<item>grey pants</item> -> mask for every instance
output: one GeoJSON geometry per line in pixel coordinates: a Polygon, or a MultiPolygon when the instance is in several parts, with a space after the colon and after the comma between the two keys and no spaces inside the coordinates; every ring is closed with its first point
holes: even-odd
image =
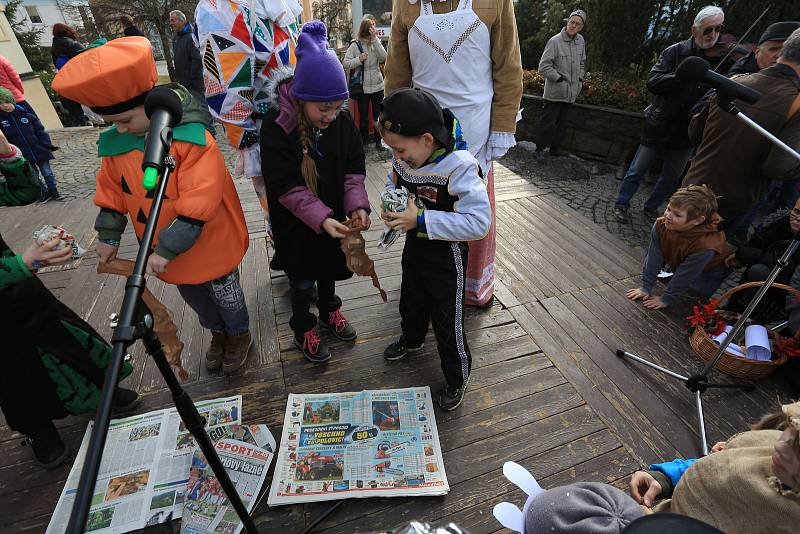
{"type": "Polygon", "coordinates": [[[194,285],[177,285],[178,290],[185,301],[197,314],[202,327],[215,331],[224,331],[229,335],[237,335],[249,331],[249,316],[243,291],[240,282],[238,268],[228,274],[205,283],[194,285]]]}

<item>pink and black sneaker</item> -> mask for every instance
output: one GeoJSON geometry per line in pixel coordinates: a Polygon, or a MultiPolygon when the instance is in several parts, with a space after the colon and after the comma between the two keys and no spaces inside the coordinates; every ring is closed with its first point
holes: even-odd
{"type": "Polygon", "coordinates": [[[354,341],[357,337],[357,333],[344,316],[339,309],[333,311],[328,313],[326,317],[320,316],[319,323],[322,326],[328,329],[339,339],[345,341],[354,341]]]}
{"type": "Polygon", "coordinates": [[[303,334],[300,339],[296,333],[293,340],[294,345],[300,350],[308,361],[319,364],[327,362],[331,358],[331,354],[328,348],[322,341],[317,330],[316,325],[303,334]]]}

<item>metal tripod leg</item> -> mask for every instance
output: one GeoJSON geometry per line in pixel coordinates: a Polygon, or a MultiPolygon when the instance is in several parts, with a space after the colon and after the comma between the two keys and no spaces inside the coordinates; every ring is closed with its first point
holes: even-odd
{"type": "Polygon", "coordinates": [[[640,363],[679,380],[687,381],[688,377],[683,376],[651,362],[643,359],[635,354],[626,351],[622,349],[618,349],[615,354],[619,357],[625,357],[636,361],[640,363]]]}

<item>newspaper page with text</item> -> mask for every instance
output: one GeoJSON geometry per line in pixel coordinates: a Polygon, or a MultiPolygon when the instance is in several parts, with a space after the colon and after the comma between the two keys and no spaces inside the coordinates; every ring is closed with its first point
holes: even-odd
{"type": "Polygon", "coordinates": [[[268,501],[269,506],[357,497],[442,495],[450,492],[444,468],[430,390],[426,387],[323,394],[289,394],[280,446],[268,501]]]}
{"type": "MultiPolygon", "coordinates": [[[[193,451],[197,447],[174,407],[111,421],[89,513],[86,532],[97,534],[119,534],[181,517],[193,451]]],[[[85,433],[78,453],[48,526],[47,534],[60,534],[65,532],[74,501],[93,426],[91,421],[85,433]]],[[[205,417],[210,433],[221,426],[241,425],[242,400],[241,395],[197,402],[198,411],[205,417]]],[[[219,435],[226,431],[216,430],[219,435]]]]}
{"type": "MultiPolygon", "coordinates": [[[[237,534],[242,530],[243,526],[235,510],[231,505],[202,452],[198,449],[194,451],[184,507],[181,529],[181,534],[237,534]]],[[[260,491],[264,484],[273,455],[272,451],[235,439],[224,438],[215,442],[215,448],[245,507],[249,512],[253,509],[260,491]]]]}

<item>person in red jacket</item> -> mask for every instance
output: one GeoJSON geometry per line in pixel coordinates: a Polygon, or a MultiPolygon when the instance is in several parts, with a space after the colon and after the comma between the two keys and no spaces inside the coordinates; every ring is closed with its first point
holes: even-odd
{"type": "Polygon", "coordinates": [[[35,115],[35,112],[29,103],[25,99],[23,83],[17,71],[10,61],[4,56],[0,55],[0,86],[5,88],[13,93],[16,103],[21,106],[27,111],[35,115]]]}

